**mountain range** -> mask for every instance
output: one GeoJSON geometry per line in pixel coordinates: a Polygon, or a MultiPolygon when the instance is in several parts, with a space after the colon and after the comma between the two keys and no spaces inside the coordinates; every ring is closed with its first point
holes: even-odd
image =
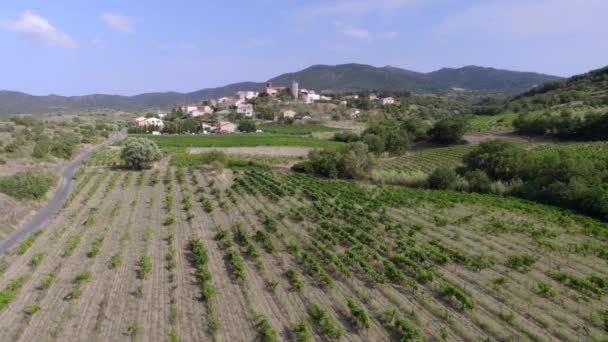
{"type": "MultiPolygon", "coordinates": [[[[445,68],[429,73],[422,73],[389,66],[381,67],[359,64],[343,64],[334,66],[326,65],[315,65],[297,72],[282,74],[267,81],[279,86],[289,86],[294,79],[299,82],[301,88],[312,89],[318,92],[331,90],[336,91],[361,90],[392,90],[409,91],[417,93],[445,93],[454,88],[463,88],[475,91],[507,92],[512,93],[525,91],[546,82],[560,80],[557,76],[528,72],[521,72],[474,66],[468,66],[454,69],[445,68]]],[[[164,109],[184,103],[197,102],[206,99],[231,95],[240,90],[261,90],[266,82],[242,82],[215,88],[209,88],[187,93],[170,92],[148,93],[132,96],[95,94],[91,95],[66,97],[57,95],[38,96],[12,91],[0,91],[0,116],[24,113],[34,114],[51,112],[72,111],[97,108],[106,108],[122,110],[142,110],[156,108],[164,109]]]]}

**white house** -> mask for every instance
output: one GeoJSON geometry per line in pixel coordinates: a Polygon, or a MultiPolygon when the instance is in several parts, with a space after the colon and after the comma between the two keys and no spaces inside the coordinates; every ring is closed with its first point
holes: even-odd
{"type": "Polygon", "coordinates": [[[197,105],[185,105],[181,107],[181,108],[183,112],[188,114],[193,111],[197,110],[197,105]]]}
{"type": "Polygon", "coordinates": [[[243,101],[248,100],[258,97],[259,93],[254,91],[238,91],[236,94],[242,102],[243,101]]]}
{"type": "Polygon", "coordinates": [[[341,99],[344,100],[355,100],[359,98],[359,96],[355,94],[356,95],[347,95],[342,97],[341,99]]]}
{"type": "Polygon", "coordinates": [[[308,104],[312,103],[321,99],[320,95],[315,93],[315,91],[311,90],[303,89],[298,93],[300,93],[299,97],[304,100],[304,102],[308,104]]]}
{"type": "Polygon", "coordinates": [[[159,128],[163,128],[164,124],[162,120],[157,118],[151,118],[139,117],[135,119],[136,124],[139,126],[155,126],[159,128]]]}
{"type": "Polygon", "coordinates": [[[287,109],[282,112],[283,118],[295,118],[296,114],[297,114],[296,111],[295,111],[291,109],[287,109]]]}
{"type": "Polygon", "coordinates": [[[361,112],[360,111],[359,109],[355,108],[351,108],[346,111],[346,112],[351,118],[355,118],[359,116],[361,112]]]}
{"type": "Polygon", "coordinates": [[[138,126],[142,126],[145,125],[146,117],[142,117],[144,116],[135,118],[135,122],[138,126]]]}
{"type": "Polygon", "coordinates": [[[394,104],[395,103],[395,99],[392,97],[386,97],[382,99],[382,103],[383,105],[387,105],[394,104]]]}
{"type": "Polygon", "coordinates": [[[369,96],[369,100],[372,101],[374,101],[378,99],[378,96],[375,94],[370,94],[369,96]]]}
{"type": "Polygon", "coordinates": [[[213,132],[215,132],[217,128],[218,127],[214,125],[210,125],[206,123],[202,123],[201,125],[202,129],[205,134],[213,132]]]}
{"type": "Polygon", "coordinates": [[[228,134],[235,133],[237,130],[237,125],[234,123],[227,121],[219,121],[216,128],[216,132],[222,134],[228,134]]]}
{"type": "Polygon", "coordinates": [[[251,117],[255,114],[254,113],[253,105],[249,104],[239,104],[237,107],[237,113],[243,114],[247,117],[251,117]]]}
{"type": "Polygon", "coordinates": [[[214,111],[213,110],[210,106],[206,105],[202,106],[193,107],[196,109],[186,112],[193,117],[201,116],[207,114],[213,114],[214,111]]]}
{"type": "Polygon", "coordinates": [[[269,82],[266,84],[265,91],[268,95],[275,95],[279,92],[283,91],[287,89],[287,87],[280,87],[272,86],[272,84],[273,83],[269,82]]]}

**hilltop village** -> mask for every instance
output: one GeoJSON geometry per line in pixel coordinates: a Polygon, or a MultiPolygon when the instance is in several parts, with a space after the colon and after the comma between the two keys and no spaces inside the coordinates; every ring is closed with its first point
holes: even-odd
{"type": "Polygon", "coordinates": [[[357,119],[363,111],[356,106],[362,99],[366,104],[366,108],[374,107],[383,108],[397,103],[394,97],[381,95],[375,92],[367,92],[362,95],[354,93],[329,95],[319,94],[313,90],[301,88],[298,82],[293,81],[291,87],[275,86],[269,81],[261,91],[251,90],[238,90],[235,95],[209,99],[198,103],[189,103],[180,105],[169,112],[148,113],[135,119],[130,129],[131,133],[151,133],[155,134],[170,133],[193,133],[208,134],[212,133],[225,134],[250,131],[250,127],[256,127],[249,122],[279,122],[283,123],[308,122],[312,120],[315,113],[322,114],[330,113],[330,118],[348,119],[352,120],[357,119]]]}

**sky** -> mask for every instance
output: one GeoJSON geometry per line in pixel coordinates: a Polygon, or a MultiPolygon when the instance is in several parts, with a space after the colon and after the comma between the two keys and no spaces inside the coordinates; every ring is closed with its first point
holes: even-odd
{"type": "Polygon", "coordinates": [[[306,0],[258,0],[254,1],[156,0],[4,0],[0,6],[0,89],[20,91],[37,95],[81,95],[99,93],[129,95],[159,91],[190,91],[244,81],[263,81],[286,72],[294,72],[315,64],[363,63],[378,66],[390,65],[416,71],[427,72],[442,68],[475,65],[569,76],[608,65],[608,27],[605,23],[608,0],[306,0]]]}

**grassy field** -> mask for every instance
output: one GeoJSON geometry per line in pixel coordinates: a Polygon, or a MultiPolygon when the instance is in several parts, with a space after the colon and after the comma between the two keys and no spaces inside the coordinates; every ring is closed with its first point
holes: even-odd
{"type": "Polygon", "coordinates": [[[435,340],[471,341],[478,340],[577,340],[583,333],[585,341],[606,339],[604,310],[608,300],[603,294],[608,288],[607,225],[551,207],[505,197],[393,187],[360,186],[357,182],[323,180],[306,176],[265,171],[222,172],[170,167],[166,158],[156,169],[139,172],[90,168],[83,172],[63,210],[40,231],[0,260],[0,329],[5,340],[76,340],[265,341],[288,340],[337,340],[342,341],[435,340]]]}
{"type": "Polygon", "coordinates": [[[273,124],[264,124],[257,127],[264,132],[282,134],[306,135],[314,133],[327,132],[334,132],[343,131],[344,129],[335,128],[317,124],[293,124],[289,125],[273,124]]]}
{"type": "Polygon", "coordinates": [[[474,145],[460,145],[456,146],[431,148],[410,152],[402,156],[392,158],[382,159],[378,165],[378,169],[401,171],[406,172],[421,171],[426,173],[430,173],[437,168],[454,168],[461,165],[463,156],[474,148],[474,145]]]}
{"type": "Polygon", "coordinates": [[[509,129],[513,128],[513,121],[518,117],[518,113],[508,113],[504,114],[500,114],[491,116],[477,115],[470,120],[469,125],[469,130],[474,132],[479,131],[483,131],[505,129],[509,129]]]}
{"type": "MultiPolygon", "coordinates": [[[[302,137],[295,135],[289,135],[266,133],[258,134],[240,134],[218,135],[166,135],[158,136],[146,135],[145,137],[155,141],[161,149],[181,148],[192,147],[230,147],[237,146],[241,147],[250,146],[305,146],[323,148],[335,148],[341,146],[340,142],[302,137]]],[[[139,135],[130,135],[134,137],[139,135]]]]}
{"type": "MultiPolygon", "coordinates": [[[[457,146],[429,148],[411,152],[399,157],[381,159],[376,169],[382,171],[409,173],[422,172],[428,174],[438,168],[455,168],[461,165],[463,156],[474,148],[476,145],[461,145],[457,146]]],[[[549,143],[523,137],[511,137],[505,139],[517,144],[531,148],[545,150],[559,150],[570,151],[580,155],[585,156],[604,161],[608,161],[608,142],[577,142],[549,143]]]]}

